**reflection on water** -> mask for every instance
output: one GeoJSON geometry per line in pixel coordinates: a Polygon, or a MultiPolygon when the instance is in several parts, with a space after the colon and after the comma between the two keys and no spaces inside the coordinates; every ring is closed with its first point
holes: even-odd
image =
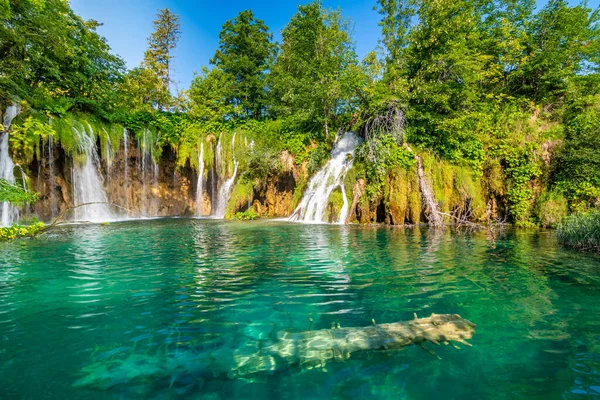
{"type": "Polygon", "coordinates": [[[471,398],[600,398],[600,263],[598,257],[557,248],[552,232],[453,233],[449,230],[437,230],[289,224],[269,222],[242,223],[178,219],[68,227],[34,239],[0,244],[0,397],[67,398],[351,398],[471,398]],[[253,357],[281,330],[325,329],[337,323],[345,327],[400,321],[434,313],[457,313],[478,324],[472,348],[436,347],[440,361],[415,345],[399,351],[354,353],[350,359],[327,365],[327,372],[291,366],[271,373],[261,372],[238,377],[232,374],[236,359],[256,359],[256,370],[276,370],[277,358],[253,357]]]}

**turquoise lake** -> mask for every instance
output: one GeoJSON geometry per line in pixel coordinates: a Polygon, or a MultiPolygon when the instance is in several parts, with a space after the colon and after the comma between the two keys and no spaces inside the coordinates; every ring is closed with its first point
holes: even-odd
{"type": "Polygon", "coordinates": [[[458,232],[428,229],[294,224],[264,221],[242,223],[194,219],[165,219],[62,227],[36,238],[0,243],[0,398],[89,399],[245,399],[600,399],[600,257],[558,247],[552,231],[458,232]],[[355,353],[347,360],[308,370],[295,366],[236,377],[231,374],[233,354],[284,329],[306,331],[312,318],[312,329],[330,328],[333,323],[346,327],[411,320],[415,312],[421,318],[433,313],[456,313],[478,325],[470,348],[427,344],[442,360],[413,345],[400,350],[355,353]]]}

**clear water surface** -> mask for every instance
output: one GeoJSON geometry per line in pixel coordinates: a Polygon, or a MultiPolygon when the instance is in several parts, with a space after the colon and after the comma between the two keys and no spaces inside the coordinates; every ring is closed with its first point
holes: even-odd
{"type": "Polygon", "coordinates": [[[600,258],[558,247],[552,232],[522,231],[463,233],[417,229],[252,222],[241,223],[206,220],[168,219],[61,228],[36,238],[0,244],[0,398],[89,399],[155,398],[223,399],[232,398],[307,399],[472,399],[600,399],[600,258]],[[306,330],[312,317],[314,329],[329,328],[333,322],[346,326],[366,326],[373,318],[379,323],[409,320],[415,311],[420,317],[434,313],[457,313],[477,324],[472,348],[428,345],[441,357],[440,361],[415,345],[398,351],[354,353],[348,361],[328,363],[325,370],[294,367],[230,379],[233,354],[281,329],[306,330]]]}

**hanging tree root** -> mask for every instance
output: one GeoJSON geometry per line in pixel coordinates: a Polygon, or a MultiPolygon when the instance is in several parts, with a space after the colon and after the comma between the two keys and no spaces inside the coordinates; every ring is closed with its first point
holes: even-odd
{"type": "MultiPolygon", "coordinates": [[[[472,338],[476,325],[456,314],[433,314],[429,317],[418,319],[415,313],[415,319],[411,321],[386,324],[376,324],[374,320],[371,326],[363,327],[340,328],[338,323],[337,328],[298,332],[281,331],[277,335],[277,340],[264,342],[258,351],[248,354],[247,348],[234,356],[236,365],[229,376],[241,376],[262,371],[270,371],[297,364],[304,369],[324,368],[327,362],[344,360],[349,358],[353,352],[376,350],[394,350],[414,344],[422,347],[425,342],[449,345],[451,341],[471,346],[466,340],[472,338]]],[[[425,348],[429,353],[439,358],[432,350],[425,348]]]]}

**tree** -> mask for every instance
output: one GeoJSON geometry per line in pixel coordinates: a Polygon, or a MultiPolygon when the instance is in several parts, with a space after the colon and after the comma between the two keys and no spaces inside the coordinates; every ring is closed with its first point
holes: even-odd
{"type": "Polygon", "coordinates": [[[410,88],[410,106],[407,111],[409,131],[412,140],[416,143],[436,149],[440,154],[452,159],[468,157],[468,153],[480,151],[480,144],[473,144],[473,135],[464,119],[469,113],[476,110],[481,94],[480,86],[485,75],[488,58],[482,48],[482,34],[479,23],[482,19],[481,10],[476,3],[468,0],[421,0],[418,12],[418,23],[410,33],[410,45],[406,52],[406,73],[410,88]]]}
{"type": "Polygon", "coordinates": [[[518,68],[512,75],[510,80],[513,90],[517,93],[531,97],[538,101],[548,102],[564,96],[577,75],[586,74],[597,72],[600,64],[600,10],[593,11],[583,5],[570,7],[565,0],[551,0],[541,11],[536,14],[529,26],[529,35],[531,39],[527,44],[526,54],[518,68]]]}
{"type": "Polygon", "coordinates": [[[97,34],[96,29],[100,24],[95,21],[84,21],[72,12],[65,0],[22,0],[20,1],[0,2],[0,82],[0,99],[5,100],[11,96],[18,96],[31,102],[34,106],[52,109],[57,107],[58,100],[67,99],[59,111],[64,111],[65,107],[74,107],[78,110],[105,113],[114,106],[113,93],[124,72],[124,62],[110,52],[110,48],[104,39],[97,34]]]}
{"type": "Polygon", "coordinates": [[[251,10],[246,10],[239,13],[237,17],[225,23],[219,35],[220,39],[219,48],[210,62],[215,65],[223,72],[230,75],[234,83],[228,96],[228,101],[236,108],[241,109],[244,115],[259,119],[263,114],[265,103],[265,93],[264,88],[265,74],[268,69],[268,62],[274,50],[274,45],[268,28],[263,21],[255,18],[251,10]]]}
{"type": "Polygon", "coordinates": [[[195,77],[188,92],[190,103],[190,114],[199,118],[211,121],[222,121],[233,116],[234,112],[233,106],[229,98],[230,94],[234,91],[234,82],[230,79],[230,75],[226,73],[221,69],[217,67],[211,70],[203,66],[201,73],[195,77]]]}
{"type": "Polygon", "coordinates": [[[325,10],[319,2],[314,2],[300,7],[282,32],[283,40],[280,51],[272,70],[271,85],[275,102],[275,112],[283,116],[291,116],[308,124],[320,124],[324,131],[325,137],[329,137],[329,130],[331,123],[336,121],[338,116],[352,109],[357,93],[353,83],[358,82],[354,75],[359,72],[357,58],[349,31],[349,23],[342,18],[340,12],[325,10]]]}
{"type": "Polygon", "coordinates": [[[125,76],[122,83],[119,88],[119,92],[121,104],[124,109],[131,112],[140,111],[152,111],[153,105],[160,104],[165,104],[168,100],[165,96],[165,92],[163,83],[157,75],[153,73],[149,68],[138,67],[129,71],[125,76]]]}
{"type": "Polygon", "coordinates": [[[159,78],[162,83],[162,97],[158,102],[157,106],[161,109],[168,105],[170,99],[169,88],[171,81],[172,63],[174,56],[173,52],[180,38],[180,17],[172,12],[167,8],[159,10],[157,17],[153,22],[154,26],[154,31],[148,39],[148,48],[145,53],[144,58],[144,67],[148,68],[159,78]]]}
{"type": "Polygon", "coordinates": [[[373,7],[382,16],[382,20],[378,23],[381,28],[382,33],[382,37],[381,41],[386,51],[386,65],[387,69],[398,67],[403,61],[403,53],[408,43],[408,34],[411,24],[411,18],[415,15],[414,0],[377,0],[378,6],[373,7]]]}

